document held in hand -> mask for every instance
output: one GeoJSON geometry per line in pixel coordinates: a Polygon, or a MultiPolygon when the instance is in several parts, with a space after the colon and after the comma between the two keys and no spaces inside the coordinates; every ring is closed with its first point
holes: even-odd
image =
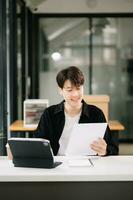
{"type": "Polygon", "coordinates": [[[90,145],[93,141],[98,139],[99,138],[103,138],[107,127],[107,123],[80,123],[82,124],[78,124],[74,125],[70,138],[68,144],[66,151],[66,155],[69,156],[83,156],[92,155],[96,155],[96,152],[91,149],[90,146],[90,145]]]}

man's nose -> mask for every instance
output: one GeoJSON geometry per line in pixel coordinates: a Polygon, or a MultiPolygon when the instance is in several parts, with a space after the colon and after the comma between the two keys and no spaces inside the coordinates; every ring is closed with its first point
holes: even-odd
{"type": "Polygon", "coordinates": [[[78,96],[79,94],[77,90],[74,90],[72,94],[74,96],[78,96]]]}

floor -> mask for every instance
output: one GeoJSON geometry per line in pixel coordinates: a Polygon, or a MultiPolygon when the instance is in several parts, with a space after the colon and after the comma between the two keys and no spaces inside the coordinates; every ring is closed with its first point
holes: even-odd
{"type": "Polygon", "coordinates": [[[119,146],[119,155],[133,155],[133,144],[129,143],[131,144],[125,143],[120,143],[119,146]]]}

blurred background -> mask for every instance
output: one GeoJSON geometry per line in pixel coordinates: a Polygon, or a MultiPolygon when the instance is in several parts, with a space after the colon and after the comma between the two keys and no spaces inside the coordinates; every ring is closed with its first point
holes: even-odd
{"type": "MultiPolygon", "coordinates": [[[[78,66],[83,72],[85,76],[85,94],[106,94],[110,96],[109,111],[109,118],[119,120],[125,126],[125,130],[119,133],[119,141],[122,145],[123,141],[132,145],[133,139],[133,49],[133,0],[127,0],[110,1],[102,0],[66,0],[27,0],[23,1],[19,0],[0,0],[0,22],[1,26],[0,31],[0,93],[0,154],[5,154],[5,145],[7,138],[11,136],[9,125],[14,121],[18,119],[23,119],[23,103],[25,99],[48,99],[50,105],[55,104],[62,100],[58,92],[55,80],[56,75],[59,70],[72,65],[78,66]]],[[[132,153],[132,147],[129,152],[132,153]]],[[[125,145],[123,147],[125,152],[125,145]]]]}

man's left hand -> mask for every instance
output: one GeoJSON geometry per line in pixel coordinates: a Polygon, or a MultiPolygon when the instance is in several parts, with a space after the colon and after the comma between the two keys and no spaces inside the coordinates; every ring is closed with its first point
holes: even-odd
{"type": "Polygon", "coordinates": [[[95,151],[99,156],[105,156],[107,153],[107,145],[104,139],[102,138],[97,139],[99,140],[93,141],[94,142],[90,145],[91,147],[91,149],[95,151]]]}

